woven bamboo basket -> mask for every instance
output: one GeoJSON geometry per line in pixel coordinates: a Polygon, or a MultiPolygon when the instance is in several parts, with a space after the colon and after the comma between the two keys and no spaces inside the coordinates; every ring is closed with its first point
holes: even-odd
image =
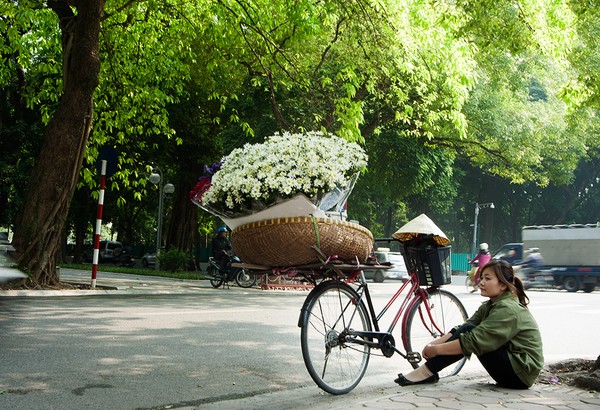
{"type": "Polygon", "coordinates": [[[263,220],[243,225],[234,229],[231,235],[232,246],[235,253],[244,262],[276,267],[285,267],[309,264],[319,262],[318,254],[311,248],[316,244],[326,256],[337,255],[339,259],[346,261],[357,261],[364,262],[372,250],[373,244],[373,235],[369,230],[357,224],[328,218],[296,217],[288,217],[263,220]]]}

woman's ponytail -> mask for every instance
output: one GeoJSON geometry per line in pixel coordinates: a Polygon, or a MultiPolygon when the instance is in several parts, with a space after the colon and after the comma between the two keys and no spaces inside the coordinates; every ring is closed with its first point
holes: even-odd
{"type": "Polygon", "coordinates": [[[524,285],[522,281],[519,277],[513,276],[514,284],[512,287],[514,287],[514,292],[509,283],[509,289],[515,293],[519,300],[520,304],[524,305],[522,306],[527,306],[529,303],[529,299],[525,292],[525,290],[524,285]]]}

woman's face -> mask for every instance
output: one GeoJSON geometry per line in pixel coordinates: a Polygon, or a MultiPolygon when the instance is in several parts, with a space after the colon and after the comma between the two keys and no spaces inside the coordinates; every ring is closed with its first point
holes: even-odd
{"type": "Polygon", "coordinates": [[[505,291],[506,291],[507,287],[504,283],[500,282],[492,268],[487,268],[482,272],[481,277],[479,283],[480,292],[482,296],[489,297],[493,301],[505,291]]]}

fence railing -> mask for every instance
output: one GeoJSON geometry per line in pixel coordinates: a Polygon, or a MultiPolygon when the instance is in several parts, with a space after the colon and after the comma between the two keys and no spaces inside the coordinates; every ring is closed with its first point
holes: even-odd
{"type": "Polygon", "coordinates": [[[454,274],[465,274],[472,268],[468,263],[471,259],[471,254],[467,253],[451,253],[451,268],[454,274]]]}

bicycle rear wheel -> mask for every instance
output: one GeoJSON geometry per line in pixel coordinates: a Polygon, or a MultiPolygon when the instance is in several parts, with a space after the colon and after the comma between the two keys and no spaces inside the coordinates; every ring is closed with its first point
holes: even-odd
{"type": "Polygon", "coordinates": [[[257,275],[251,274],[245,269],[241,268],[236,274],[235,277],[235,281],[237,285],[243,288],[250,288],[255,285],[257,280],[256,276],[257,275]]]}
{"type": "Polygon", "coordinates": [[[354,289],[346,284],[335,281],[328,281],[320,284],[309,294],[305,302],[299,324],[301,328],[301,344],[304,361],[307,369],[312,378],[319,387],[331,394],[344,394],[352,390],[361,380],[367,368],[371,347],[347,341],[346,336],[349,329],[357,331],[371,331],[371,323],[365,306],[354,289]]]}
{"type": "MultiPolygon", "coordinates": [[[[449,332],[454,326],[462,324],[468,319],[467,313],[463,305],[455,295],[445,290],[438,289],[428,293],[428,302],[431,313],[431,318],[429,315],[424,302],[421,298],[415,303],[407,314],[406,326],[403,333],[403,338],[404,346],[407,352],[411,352],[416,351],[421,352],[427,343],[449,332]]],[[[447,367],[439,373],[440,378],[455,375],[460,371],[466,362],[466,357],[451,366],[447,367]]],[[[415,368],[419,367],[419,363],[410,363],[415,368]]]]}

